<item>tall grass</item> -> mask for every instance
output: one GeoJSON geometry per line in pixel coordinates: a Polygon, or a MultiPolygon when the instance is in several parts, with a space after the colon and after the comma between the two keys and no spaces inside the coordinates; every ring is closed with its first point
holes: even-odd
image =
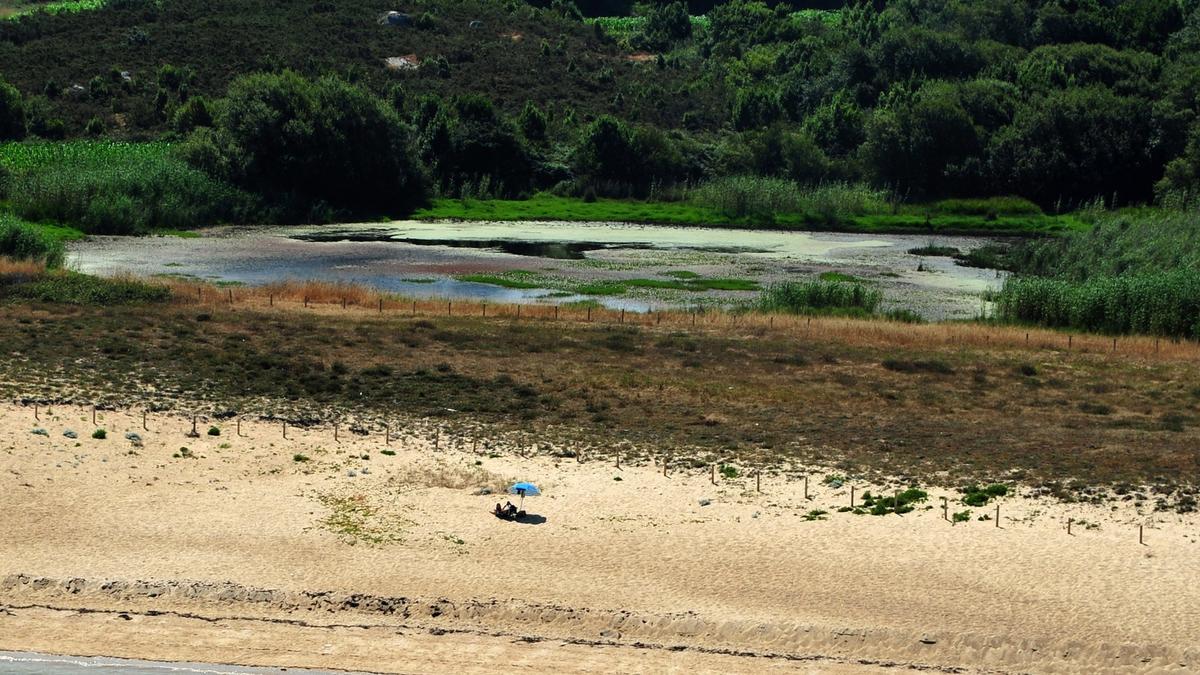
{"type": "Polygon", "coordinates": [[[215,180],[172,155],[170,145],[162,143],[125,143],[105,141],[76,141],[67,143],[15,143],[0,147],[0,164],[10,173],[3,188],[13,210],[25,219],[64,223],[94,234],[134,234],[156,229],[191,229],[238,218],[249,210],[252,201],[246,194],[215,180]]]}
{"type": "Polygon", "coordinates": [[[1063,279],[1036,277],[1011,277],[996,298],[998,319],[1009,321],[1114,334],[1146,334],[1200,339],[1200,270],[1193,268],[1146,274],[1094,278],[1080,282],[1063,279]]]}
{"type": "Polygon", "coordinates": [[[793,181],[778,178],[747,176],[733,176],[710,181],[692,190],[689,196],[692,202],[712,209],[729,218],[743,218],[759,221],[772,222],[781,214],[803,214],[807,219],[830,224],[841,222],[856,216],[884,214],[892,210],[886,193],[861,184],[831,183],[812,186],[803,186],[793,181]]]}
{"type": "Polygon", "coordinates": [[[883,298],[880,290],[861,283],[815,279],[801,282],[781,282],[768,287],[760,294],[758,309],[767,312],[806,314],[811,313],[835,313],[874,314],[883,298]]]}
{"type": "Polygon", "coordinates": [[[988,217],[1043,215],[1042,209],[1036,204],[1024,198],[1012,196],[1004,197],[976,198],[966,199],[962,198],[941,200],[933,205],[934,210],[939,213],[957,215],[972,215],[988,217]]]}
{"type": "Polygon", "coordinates": [[[1133,209],[1117,212],[1104,212],[1091,215],[1094,223],[1090,229],[1055,238],[1028,241],[1016,248],[1010,256],[1012,264],[1023,273],[1057,277],[1076,281],[1129,274],[1139,275],[1177,269],[1200,270],[1200,212],[1159,209],[1133,209]]]}
{"type": "Polygon", "coordinates": [[[21,221],[10,214],[0,214],[0,255],[16,261],[25,261],[41,263],[50,268],[62,267],[65,258],[65,247],[62,241],[48,236],[32,225],[21,221]]]}

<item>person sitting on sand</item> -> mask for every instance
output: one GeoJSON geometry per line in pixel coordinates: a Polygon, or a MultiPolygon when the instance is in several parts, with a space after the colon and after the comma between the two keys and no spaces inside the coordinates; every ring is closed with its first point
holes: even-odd
{"type": "Polygon", "coordinates": [[[503,516],[505,512],[501,504],[497,502],[494,509],[494,514],[497,516],[503,516]]]}
{"type": "Polygon", "coordinates": [[[510,502],[512,501],[508,501],[505,506],[505,512],[508,516],[513,517],[517,516],[518,511],[517,507],[510,502]]]}

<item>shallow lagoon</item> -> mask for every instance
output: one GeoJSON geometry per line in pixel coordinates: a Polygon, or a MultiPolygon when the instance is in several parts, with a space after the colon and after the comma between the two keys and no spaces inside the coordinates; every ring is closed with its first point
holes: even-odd
{"type": "Polygon", "coordinates": [[[968,250],[993,241],[981,238],[851,234],[558,222],[483,223],[399,221],[348,225],[209,229],[196,238],[154,237],[94,237],[70,245],[69,264],[83,272],[104,274],[131,272],[141,275],[174,275],[243,284],[260,284],[291,279],[310,279],[371,285],[385,291],[412,297],[482,300],[493,303],[561,303],[587,300],[634,311],[696,305],[732,305],[752,300],[753,291],[691,291],[633,288],[620,295],[585,296],[575,292],[581,285],[635,279],[669,279],[669,273],[689,272],[703,277],[750,279],[765,285],[781,280],[807,278],[826,272],[841,272],[878,285],[883,290],[886,308],[909,308],[931,319],[974,318],[985,305],[982,294],[1001,285],[1004,277],[993,270],[960,267],[948,258],[917,258],[906,251],[932,242],[968,250]],[[456,279],[463,274],[519,275],[537,288],[511,288],[456,279]]]}

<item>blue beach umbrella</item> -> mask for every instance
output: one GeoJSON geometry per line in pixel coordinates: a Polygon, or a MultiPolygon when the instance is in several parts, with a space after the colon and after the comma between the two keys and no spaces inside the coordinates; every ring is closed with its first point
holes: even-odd
{"type": "Polygon", "coordinates": [[[523,500],[525,496],[537,496],[541,494],[536,485],[528,482],[517,482],[509,488],[509,494],[519,495],[521,498],[521,507],[523,510],[523,500]]]}

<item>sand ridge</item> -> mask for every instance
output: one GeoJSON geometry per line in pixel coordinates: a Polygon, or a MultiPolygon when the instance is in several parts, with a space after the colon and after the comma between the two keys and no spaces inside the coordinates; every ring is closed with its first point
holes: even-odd
{"type": "Polygon", "coordinates": [[[363,655],[344,661],[306,649],[288,656],[243,654],[241,662],[404,672],[435,662],[434,632],[497,647],[499,663],[549,641],[577,649],[654,651],[642,670],[681,668],[730,672],[790,667],[805,673],[901,665],[917,669],[1064,672],[1188,671],[1200,656],[1200,591],[1188,582],[1200,573],[1193,516],[1152,512],[1132,505],[1070,505],[1017,496],[1001,499],[1002,528],[977,520],[953,526],[944,521],[935,489],[925,511],[877,517],[838,512],[849,500],[849,488],[881,490],[863,481],[832,488],[819,482],[824,470],[813,469],[807,500],[801,482],[767,474],[760,494],[751,473],[713,484],[706,468],[663,472],[660,464],[623,465],[498,451],[475,455],[461,444],[435,452],[428,440],[393,440],[386,455],[382,438],[345,433],[335,443],[325,429],[293,430],[285,442],[275,424],[246,421],[238,438],[229,422],[215,422],[223,435],[188,438],[179,419],[154,418],[145,432],[139,411],[102,411],[108,439],[92,439],[89,409],[56,406],[36,422],[26,407],[4,406],[0,413],[0,603],[0,649],[47,649],[34,627],[54,632],[67,615],[85,609],[95,630],[63,639],[82,653],[163,658],[170,649],[144,650],[111,639],[100,626],[130,621],[191,626],[196,642],[175,647],[178,657],[222,662],[221,640],[204,638],[197,622],[219,633],[232,626],[280,621],[273,630],[324,634],[324,644],[337,644],[356,631],[416,630],[425,656],[403,663],[393,654],[363,655]],[[499,497],[477,491],[516,479],[535,480],[546,493],[526,503],[546,521],[536,525],[505,524],[486,513],[499,497]],[[1137,543],[1137,526],[1147,526],[1148,546],[1137,543]],[[125,432],[140,434],[140,446],[124,438],[125,432]]]}

